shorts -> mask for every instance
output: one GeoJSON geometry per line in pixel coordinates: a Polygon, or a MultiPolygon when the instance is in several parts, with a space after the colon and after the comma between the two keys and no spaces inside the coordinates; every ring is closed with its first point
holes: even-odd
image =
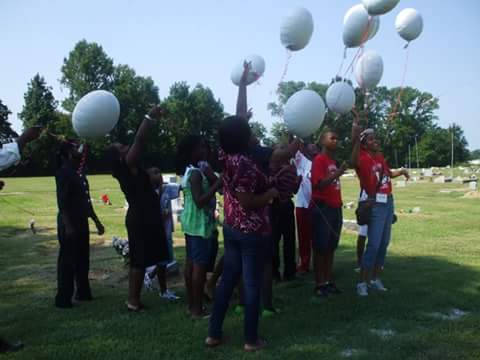
{"type": "Polygon", "coordinates": [[[192,236],[185,233],[186,245],[186,255],[187,259],[196,264],[208,266],[211,259],[212,238],[205,238],[198,236],[192,236]]]}
{"type": "Polygon", "coordinates": [[[320,203],[315,203],[312,208],[313,238],[312,246],[314,250],[322,255],[326,255],[328,253],[335,250],[338,246],[343,223],[343,219],[342,208],[332,208],[320,203]]]}
{"type": "Polygon", "coordinates": [[[359,227],[358,234],[359,236],[366,237],[368,236],[368,225],[360,225],[359,227]]]}

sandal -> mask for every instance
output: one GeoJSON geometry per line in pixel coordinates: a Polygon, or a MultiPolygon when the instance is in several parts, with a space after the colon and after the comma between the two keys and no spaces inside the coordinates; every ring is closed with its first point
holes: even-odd
{"type": "Polygon", "coordinates": [[[191,314],[191,319],[194,320],[207,320],[210,318],[211,314],[209,313],[205,307],[203,307],[201,313],[197,315],[191,314]]]}
{"type": "Polygon", "coordinates": [[[127,310],[130,312],[137,312],[141,311],[145,309],[145,306],[141,303],[137,306],[135,306],[131,304],[127,301],[125,303],[126,307],[127,305],[127,310]]]}
{"type": "Polygon", "coordinates": [[[213,348],[222,345],[226,344],[229,339],[227,338],[229,337],[222,336],[220,339],[211,337],[210,336],[206,338],[205,342],[205,346],[208,348],[213,348]]]}
{"type": "Polygon", "coordinates": [[[267,346],[267,344],[266,340],[262,339],[259,338],[256,343],[257,344],[251,345],[253,344],[247,344],[247,342],[244,346],[244,350],[247,352],[254,352],[259,351],[263,349],[267,346]]]}

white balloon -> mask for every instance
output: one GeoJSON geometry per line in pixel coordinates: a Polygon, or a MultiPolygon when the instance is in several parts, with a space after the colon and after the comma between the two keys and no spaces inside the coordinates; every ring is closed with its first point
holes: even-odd
{"type": "Polygon", "coordinates": [[[355,77],[358,84],[361,88],[367,89],[372,88],[378,85],[382,77],[383,73],[383,61],[381,56],[376,52],[371,50],[367,50],[358,60],[355,66],[355,77]]]}
{"type": "Polygon", "coordinates": [[[282,20],[280,35],[281,43],[288,49],[292,51],[297,51],[306,47],[310,40],[313,33],[314,27],[313,18],[310,12],[306,9],[302,7],[296,7],[282,20]]]}
{"type": "Polygon", "coordinates": [[[343,115],[349,113],[354,107],[356,98],[354,90],[352,86],[348,83],[344,81],[337,81],[330,85],[326,93],[326,102],[329,109],[334,112],[343,115]]]}
{"type": "Polygon", "coordinates": [[[265,69],[265,61],[261,56],[252,54],[246,57],[235,66],[232,70],[231,75],[231,79],[234,84],[238,86],[242,75],[244,70],[244,62],[246,61],[251,63],[251,67],[249,73],[247,77],[247,85],[251,84],[258,80],[264,73],[265,69]]]}
{"type": "Polygon", "coordinates": [[[398,15],[395,23],[396,29],[399,35],[404,39],[409,42],[414,40],[419,37],[423,30],[423,19],[420,13],[416,10],[412,8],[408,8],[401,11],[398,15]]]}
{"type": "Polygon", "coordinates": [[[362,0],[364,6],[370,15],[382,15],[387,13],[397,6],[400,0],[362,0]]]}
{"type": "Polygon", "coordinates": [[[110,92],[103,90],[95,90],[83,96],[75,106],[72,116],[72,123],[74,131],[81,137],[90,138],[103,137],[114,128],[118,121],[120,113],[120,105],[116,97],[110,92]]]}
{"type": "Polygon", "coordinates": [[[378,31],[380,24],[380,18],[376,16],[370,17],[363,5],[359,4],[349,9],[344,17],[343,40],[345,46],[350,48],[357,47],[368,40],[372,39],[378,31]]]}
{"type": "Polygon", "coordinates": [[[301,137],[307,137],[314,133],[322,125],[325,115],[325,105],[323,99],[315,92],[311,90],[300,90],[290,97],[284,107],[284,120],[289,131],[301,137]]]}

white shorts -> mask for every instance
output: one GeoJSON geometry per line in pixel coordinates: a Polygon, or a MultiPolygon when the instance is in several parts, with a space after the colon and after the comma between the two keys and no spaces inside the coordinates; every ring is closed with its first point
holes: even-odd
{"type": "Polygon", "coordinates": [[[361,225],[360,227],[359,225],[358,235],[360,236],[367,237],[368,235],[368,225],[361,225]]]}

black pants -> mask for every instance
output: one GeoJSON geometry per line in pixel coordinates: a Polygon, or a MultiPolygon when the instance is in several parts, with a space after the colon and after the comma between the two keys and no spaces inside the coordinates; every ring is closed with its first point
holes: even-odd
{"type": "Polygon", "coordinates": [[[76,231],[74,236],[67,236],[63,222],[59,214],[57,220],[58,238],[60,246],[57,267],[57,292],[54,303],[58,306],[70,306],[74,292],[74,287],[76,287],[75,299],[79,300],[90,300],[92,297],[88,278],[89,268],[89,236],[88,219],[75,219],[74,227],[76,231]]]}
{"type": "Polygon", "coordinates": [[[272,233],[274,249],[273,264],[273,270],[274,276],[278,276],[280,274],[279,267],[280,269],[279,243],[283,236],[283,243],[284,277],[288,277],[292,276],[296,273],[295,242],[296,237],[295,232],[294,204],[292,200],[287,201],[283,202],[276,201],[272,206],[272,213],[271,217],[272,223],[272,233]]]}

